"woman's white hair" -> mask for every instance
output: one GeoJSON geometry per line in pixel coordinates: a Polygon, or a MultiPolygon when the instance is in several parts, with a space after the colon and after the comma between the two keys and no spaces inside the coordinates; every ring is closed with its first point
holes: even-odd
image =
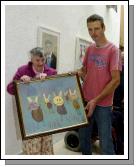
{"type": "Polygon", "coordinates": [[[30,50],[31,57],[35,56],[44,57],[44,52],[43,48],[39,47],[35,47],[37,48],[32,48],[34,49],[30,50]]]}

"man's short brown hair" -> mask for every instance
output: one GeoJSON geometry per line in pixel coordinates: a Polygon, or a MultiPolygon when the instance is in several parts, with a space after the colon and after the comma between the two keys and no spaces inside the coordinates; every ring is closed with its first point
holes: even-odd
{"type": "Polygon", "coordinates": [[[104,26],[104,21],[103,17],[100,16],[96,14],[94,14],[90,16],[87,18],[87,23],[96,21],[100,21],[101,23],[102,29],[104,26]]]}

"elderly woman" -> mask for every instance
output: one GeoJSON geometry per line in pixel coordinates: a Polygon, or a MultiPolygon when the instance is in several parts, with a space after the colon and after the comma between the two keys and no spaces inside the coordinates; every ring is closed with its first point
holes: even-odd
{"type": "MultiPolygon", "coordinates": [[[[8,84],[7,88],[8,94],[9,92],[12,96],[13,95],[15,94],[15,90],[13,82],[15,80],[21,80],[25,82],[29,82],[32,78],[43,79],[47,76],[53,75],[57,74],[56,70],[53,69],[48,67],[45,65],[45,61],[43,49],[39,47],[36,47],[30,51],[31,57],[31,61],[27,64],[20,67],[18,69],[14,76],[12,81],[8,84]]],[[[38,154],[37,155],[45,154],[48,155],[53,154],[53,150],[52,137],[50,134],[49,136],[39,137],[31,139],[23,140],[23,153],[25,154],[34,155],[38,154]]]]}

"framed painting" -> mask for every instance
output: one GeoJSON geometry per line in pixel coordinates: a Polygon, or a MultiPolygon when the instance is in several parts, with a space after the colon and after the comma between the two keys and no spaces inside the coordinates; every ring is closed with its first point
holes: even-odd
{"type": "Polygon", "coordinates": [[[28,83],[26,83],[19,81],[15,81],[16,95],[15,94],[18,111],[19,122],[22,136],[23,140],[24,139],[30,138],[38,136],[46,135],[65,131],[70,130],[87,125],[88,123],[84,107],[81,88],[78,76],[74,74],[61,74],[55,76],[47,77],[43,80],[33,80],[28,83]]]}
{"type": "Polygon", "coordinates": [[[84,58],[86,51],[86,50],[91,43],[91,42],[85,39],[78,37],[76,39],[76,52],[75,56],[76,54],[75,59],[75,66],[74,64],[75,69],[81,68],[84,58]]]}
{"type": "Polygon", "coordinates": [[[58,64],[60,43],[60,33],[49,29],[47,28],[42,27],[38,27],[38,46],[43,48],[45,53],[46,63],[48,66],[53,68],[56,69],[58,68],[58,64]]]}

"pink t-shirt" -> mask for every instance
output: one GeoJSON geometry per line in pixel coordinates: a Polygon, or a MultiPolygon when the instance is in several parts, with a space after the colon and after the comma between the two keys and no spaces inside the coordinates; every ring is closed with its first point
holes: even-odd
{"type": "MultiPolygon", "coordinates": [[[[86,101],[89,101],[99,95],[105,87],[111,80],[112,79],[111,75],[111,71],[114,70],[120,70],[120,72],[122,68],[120,58],[120,53],[118,48],[113,44],[109,42],[104,46],[102,47],[96,47],[96,44],[91,44],[91,45],[87,50],[86,55],[84,60],[83,65],[87,70],[87,72],[84,83],[83,84],[83,91],[84,97],[86,101]]],[[[97,105],[102,106],[111,106],[113,101],[113,94],[115,93],[112,93],[112,94],[106,97],[97,104],[97,105]]]]}

